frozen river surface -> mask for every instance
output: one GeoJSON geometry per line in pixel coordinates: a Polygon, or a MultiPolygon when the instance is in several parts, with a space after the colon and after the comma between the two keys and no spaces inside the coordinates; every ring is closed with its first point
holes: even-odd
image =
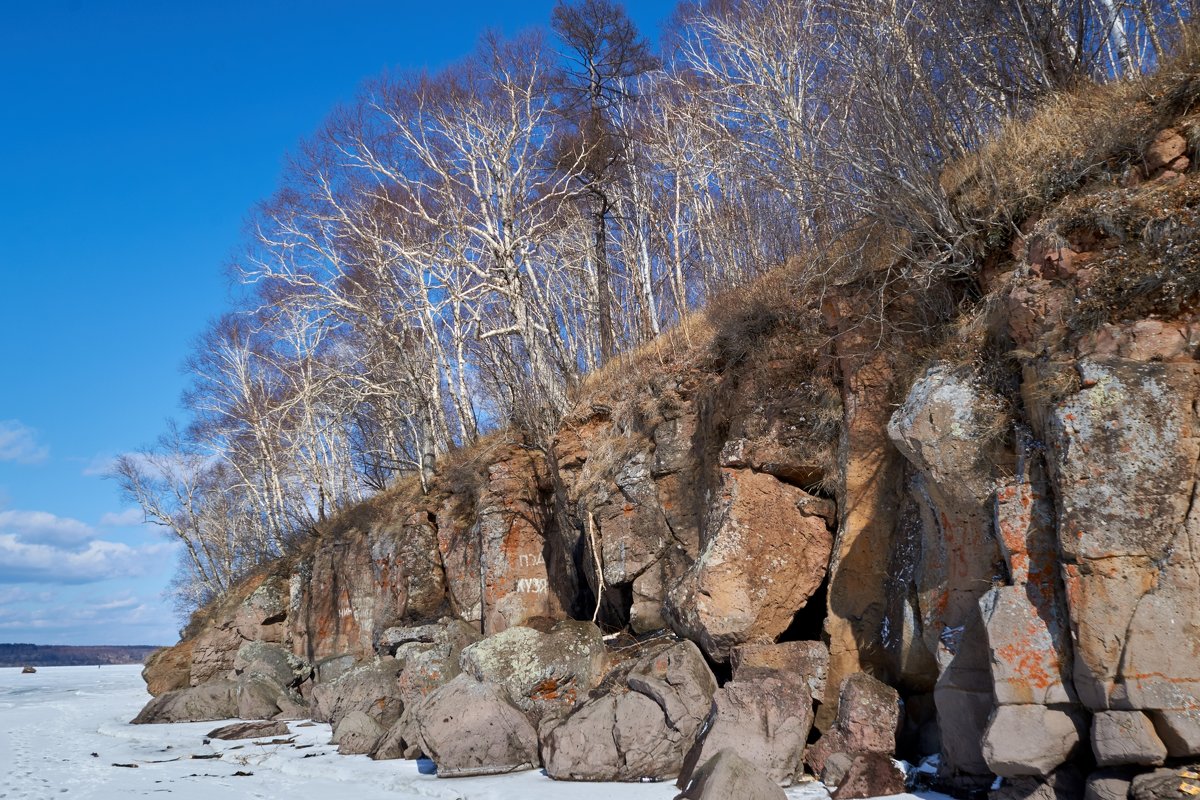
{"type": "MultiPolygon", "coordinates": [[[[305,727],[290,723],[296,739],[290,744],[256,745],[249,741],[204,743],[205,734],[223,722],[132,726],[127,723],[148,699],[138,666],[40,668],[36,674],[21,674],[19,669],[0,668],[0,800],[50,800],[58,796],[104,800],[167,796],[184,800],[239,800],[243,798],[286,798],[290,800],[405,800],[409,798],[480,800],[668,800],[678,793],[672,784],[599,784],[554,782],[537,771],[482,778],[442,779],[423,773],[417,761],[372,761],[365,756],[339,756],[329,743],[329,725],[305,727]]],[[[827,800],[828,795],[818,783],[789,788],[788,796],[794,800],[827,800]]]]}

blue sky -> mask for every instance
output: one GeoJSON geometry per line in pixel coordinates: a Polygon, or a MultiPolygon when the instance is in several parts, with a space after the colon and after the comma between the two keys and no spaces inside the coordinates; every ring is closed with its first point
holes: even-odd
{"type": "MultiPolygon", "coordinates": [[[[272,194],[287,153],[314,130],[337,103],[351,100],[360,82],[387,69],[437,68],[469,52],[484,27],[512,32],[548,21],[552,0],[473,2],[124,2],[11,2],[0,5],[0,402],[0,642],[72,644],[166,644],[175,641],[179,624],[164,593],[174,569],[175,547],[120,501],[116,485],[100,476],[113,456],[151,442],[178,411],[186,379],[180,365],[207,320],[223,311],[229,295],[222,268],[241,240],[243,222],[254,203],[272,194]]],[[[626,3],[644,33],[653,36],[674,5],[673,0],[626,3]]]]}

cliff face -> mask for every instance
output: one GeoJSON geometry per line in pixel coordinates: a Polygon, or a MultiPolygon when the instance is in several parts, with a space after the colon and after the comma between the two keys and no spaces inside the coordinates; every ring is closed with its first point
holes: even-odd
{"type": "MultiPolygon", "coordinates": [[[[905,702],[897,721],[901,753],[912,759],[940,751],[944,776],[1052,780],[1070,765],[1162,764],[1165,758],[1200,757],[1200,513],[1195,502],[1200,454],[1200,317],[1160,285],[1153,299],[1116,291],[1147,264],[1189,264],[1200,194],[1182,123],[1155,136],[1132,177],[1085,185],[1026,219],[1021,232],[975,281],[966,359],[943,346],[914,371],[912,357],[927,333],[902,334],[886,349],[857,312],[863,290],[848,284],[817,306],[792,297],[793,316],[775,314],[784,278],[771,278],[732,307],[593,378],[548,448],[534,449],[497,438],[446,463],[426,495],[398,488],[336,519],[298,555],[249,583],[146,668],[152,692],[228,682],[235,697],[245,696],[251,643],[268,643],[292,660],[279,669],[277,711],[301,707],[362,662],[394,663],[384,681],[417,688],[405,707],[454,678],[473,640],[595,615],[602,628],[642,635],[664,630],[694,644],[728,685],[715,691],[697,677],[688,720],[712,698],[714,715],[748,678],[737,676],[738,661],[763,643],[821,642],[821,681],[795,693],[817,701],[816,726],[835,742],[851,737],[855,710],[838,707],[864,671],[896,689],[905,702]],[[1140,732],[1137,746],[1115,753],[1110,729],[1140,732]],[[1082,316],[1115,296],[1103,318],[1082,316]]],[[[560,673],[530,684],[528,697],[557,708],[534,721],[543,745],[552,740],[561,773],[596,775],[570,761],[569,725],[597,711],[595,693],[625,680],[636,694],[659,672],[706,673],[693,648],[642,656],[636,667],[610,655],[608,679],[594,665],[566,694],[560,673]]],[[[422,733],[395,733],[396,754],[421,751],[422,733]]],[[[690,742],[674,742],[677,753],[654,769],[676,769],[690,742]]],[[[773,675],[798,670],[773,655],[773,675]]]]}

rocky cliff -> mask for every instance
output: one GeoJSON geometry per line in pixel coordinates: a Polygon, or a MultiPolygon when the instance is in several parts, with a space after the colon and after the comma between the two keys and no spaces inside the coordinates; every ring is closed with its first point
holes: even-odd
{"type": "MultiPolygon", "coordinates": [[[[551,441],[538,446],[505,433],[444,462],[426,494],[402,485],[333,520],[291,557],[245,582],[232,596],[197,616],[177,646],[153,655],[145,671],[154,699],[138,721],[307,715],[333,722],[342,750],[391,757],[431,756],[444,776],[543,766],[556,779],[710,778],[727,747],[779,784],[791,783],[808,767],[848,798],[896,790],[893,753],[914,761],[940,753],[940,779],[953,789],[986,788],[999,775],[1008,794],[1055,793],[1123,796],[1156,776],[1152,769],[1200,758],[1200,513],[1195,504],[1200,453],[1199,177],[1190,167],[1199,128],[1181,94],[1130,109],[1132,132],[1100,154],[1059,151],[1037,200],[1009,210],[1010,227],[983,228],[976,271],[939,281],[952,312],[931,321],[916,288],[896,294],[889,318],[868,313],[897,264],[889,255],[816,298],[792,292],[801,262],[780,270],[647,349],[590,378],[551,441]]],[[[969,202],[1006,202],[1003,191],[979,201],[983,160],[946,185],[948,193],[969,202]]]]}

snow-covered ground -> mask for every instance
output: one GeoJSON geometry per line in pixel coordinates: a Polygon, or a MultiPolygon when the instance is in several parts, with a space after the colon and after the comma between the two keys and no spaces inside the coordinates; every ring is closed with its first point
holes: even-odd
{"type": "MultiPolygon", "coordinates": [[[[168,795],[181,800],[239,800],[243,798],[287,798],[291,800],[333,800],[347,796],[359,800],[403,800],[414,798],[477,800],[668,800],[678,792],[672,784],[597,784],[553,782],[538,771],[484,778],[436,779],[429,764],[403,761],[372,761],[365,756],[339,756],[329,744],[329,725],[291,726],[295,741],[288,744],[255,744],[251,741],[204,743],[204,735],[224,722],[134,726],[126,724],[148,699],[138,666],[40,668],[36,674],[22,675],[18,669],[0,669],[0,800],[48,800],[59,795],[96,800],[124,800],[131,797],[168,795]]],[[[787,790],[792,800],[826,800],[828,796],[820,784],[810,783],[787,790]]]]}

